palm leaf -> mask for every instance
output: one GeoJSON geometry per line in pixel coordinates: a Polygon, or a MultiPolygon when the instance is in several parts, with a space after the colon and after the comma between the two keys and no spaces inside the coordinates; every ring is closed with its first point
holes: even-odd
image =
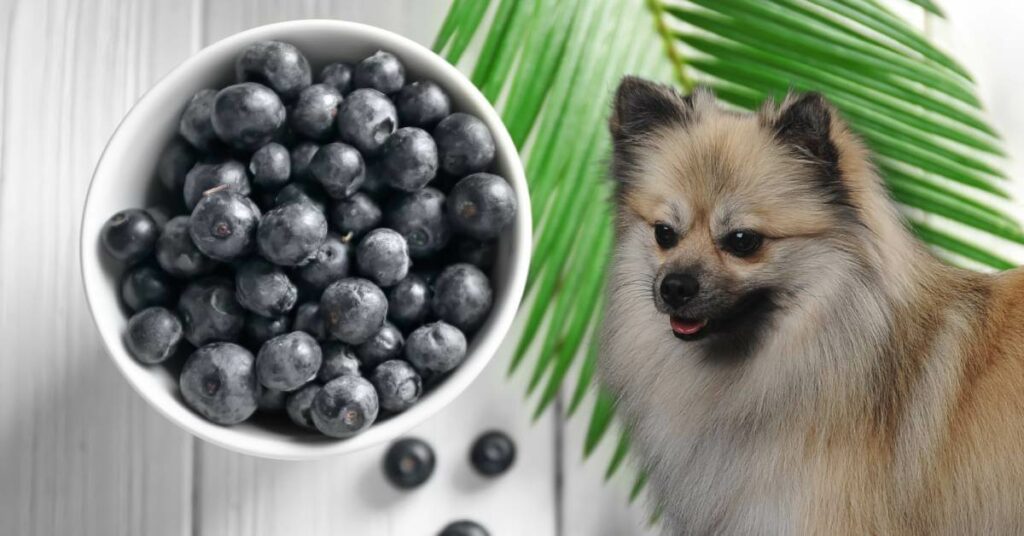
{"type": "MultiPolygon", "coordinates": [[[[567,413],[575,414],[591,392],[596,394],[584,442],[584,456],[591,455],[607,434],[615,415],[615,398],[605,389],[592,390],[597,359],[594,341],[611,241],[610,183],[601,177],[609,144],[604,125],[612,92],[622,74],[636,74],[660,81],[673,81],[687,92],[698,83],[712,87],[722,101],[743,109],[754,109],[766,98],[781,98],[792,89],[824,92],[875,153],[876,163],[896,201],[907,209],[911,230],[940,253],[1002,270],[1013,265],[999,252],[972,244],[962,232],[987,234],[1009,243],[1024,244],[1024,232],[1011,212],[1001,158],[1005,154],[995,131],[986,121],[968,71],[875,0],[496,0],[454,0],[435,42],[435,49],[456,64],[476,42],[479,52],[473,65],[462,65],[498,109],[524,159],[533,207],[535,246],[527,287],[530,299],[525,326],[508,369],[514,373],[533,357],[528,392],[539,390],[535,416],[549,408],[574,367],[578,370],[567,413]],[[932,225],[932,215],[951,225],[932,225]]],[[[628,431],[621,432],[605,473],[609,478],[621,468],[629,450],[628,431]]],[[[630,495],[634,500],[647,483],[646,473],[639,472],[630,495]]],[[[908,0],[937,15],[942,13],[931,0],[908,0]]]]}

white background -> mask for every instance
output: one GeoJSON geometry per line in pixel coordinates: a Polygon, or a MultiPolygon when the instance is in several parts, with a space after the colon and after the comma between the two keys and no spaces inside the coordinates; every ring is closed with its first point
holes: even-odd
{"type": "MultiPolygon", "coordinates": [[[[380,477],[381,449],[318,462],[288,463],[252,459],[198,442],[159,417],[126,386],[103,352],[87,313],[78,271],[77,226],[91,171],[109,134],[136,98],[171,68],[204,45],[248,27],[286,19],[324,17],[370,22],[430,44],[446,8],[445,0],[191,0],[0,0],[0,535],[321,535],[431,535],[452,518],[471,517],[486,525],[493,535],[614,535],[642,533],[646,516],[643,506],[625,507],[632,472],[622,470],[607,486],[601,483],[612,440],[586,464],[580,458],[585,419],[563,420],[551,413],[531,425],[521,377],[508,381],[504,376],[508,348],[481,380],[448,409],[412,432],[434,444],[439,458],[438,470],[426,487],[410,492],[393,491],[380,477]],[[511,473],[490,482],[473,475],[465,459],[473,437],[491,427],[507,430],[519,443],[519,459],[511,473]]],[[[943,0],[950,21],[938,20],[900,0],[891,1],[901,14],[963,60],[980,82],[980,94],[1013,159],[1006,166],[1014,177],[1024,177],[1024,102],[1020,97],[1024,7],[1018,2],[943,0]]]]}

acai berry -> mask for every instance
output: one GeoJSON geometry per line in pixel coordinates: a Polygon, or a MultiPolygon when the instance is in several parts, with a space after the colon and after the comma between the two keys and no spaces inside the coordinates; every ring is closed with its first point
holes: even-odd
{"type": "Polygon", "coordinates": [[[311,204],[305,203],[289,203],[268,211],[260,220],[257,233],[257,243],[260,254],[269,261],[282,266],[294,266],[302,264],[313,256],[327,236],[327,223],[323,213],[311,204]]]}
{"type": "Polygon", "coordinates": [[[126,271],[122,277],[120,290],[122,302],[132,311],[137,311],[154,306],[171,306],[177,298],[175,286],[168,274],[159,268],[150,264],[140,264],[126,271]]]}
{"type": "Polygon", "coordinates": [[[236,60],[235,66],[236,76],[239,81],[250,81],[266,85],[278,94],[283,100],[288,101],[295,99],[303,88],[310,85],[312,76],[308,60],[293,44],[277,41],[261,41],[247,46],[236,60]]]}
{"type": "Polygon", "coordinates": [[[331,206],[329,216],[331,225],[344,235],[348,235],[350,239],[359,239],[368,231],[379,226],[382,219],[382,212],[378,205],[365,193],[357,192],[350,197],[336,201],[331,206]]]}
{"type": "Polygon", "coordinates": [[[361,154],[353,147],[343,143],[336,142],[321,146],[309,164],[309,172],[312,178],[318,181],[328,195],[335,199],[344,199],[355,193],[363,182],[365,177],[365,167],[361,154]]]}
{"type": "Polygon", "coordinates": [[[256,229],[260,216],[260,210],[250,198],[228,190],[222,190],[206,194],[197,204],[190,217],[190,235],[197,248],[207,256],[220,261],[231,261],[249,253],[254,249],[256,229]]]}
{"type": "Polygon", "coordinates": [[[199,348],[187,360],[180,376],[179,385],[183,398],[190,407],[212,422],[223,425],[231,425],[244,421],[256,411],[258,390],[253,356],[247,349],[232,343],[214,343],[199,348]]]}
{"type": "Polygon", "coordinates": [[[466,338],[459,329],[442,321],[424,325],[412,332],[407,339],[405,347],[405,355],[407,360],[420,371],[424,373],[444,373],[453,369],[461,363],[465,357],[467,346],[466,338]]]}
{"type": "Polygon", "coordinates": [[[118,260],[127,263],[134,263],[148,256],[154,249],[160,233],[158,226],[149,213],[141,209],[129,209],[118,212],[108,219],[101,230],[101,241],[108,254],[118,260]]]}
{"type": "Polygon", "coordinates": [[[472,332],[482,324],[490,311],[493,300],[492,290],[487,276],[478,268],[470,264],[460,263],[446,267],[439,275],[434,283],[434,291],[432,299],[432,310],[441,319],[466,332],[472,332]]]}
{"type": "Polygon", "coordinates": [[[265,86],[256,83],[246,82],[226,87],[218,92],[215,98],[212,119],[214,129],[220,139],[230,146],[242,150],[252,151],[271,141],[284,124],[286,114],[284,106],[277,94],[265,86]]]}
{"type": "Polygon", "coordinates": [[[177,216],[169,221],[165,226],[156,244],[156,259],[162,269],[173,276],[181,278],[190,278],[208,274],[215,268],[217,263],[211,258],[202,253],[195,245],[190,234],[190,216],[177,216]]]}
{"type": "Polygon", "coordinates": [[[379,410],[379,401],[376,391],[371,383],[360,376],[342,375],[324,385],[314,398],[311,412],[313,423],[320,432],[331,437],[342,438],[350,437],[363,431],[376,420],[379,410]]]}
{"type": "Polygon", "coordinates": [[[291,175],[291,157],[287,148],[279,143],[271,142],[259,148],[251,157],[249,165],[249,170],[252,175],[252,182],[256,187],[266,190],[273,191],[279,189],[287,184],[291,175]]]}
{"type": "Polygon", "coordinates": [[[301,136],[315,140],[327,140],[335,132],[334,123],[342,97],[341,93],[333,86],[325,84],[316,84],[305,88],[300,92],[298,99],[292,108],[288,118],[289,124],[293,132],[301,136]]]}
{"type": "Polygon", "coordinates": [[[198,347],[211,342],[226,341],[235,341],[239,339],[245,322],[245,311],[237,302],[233,285],[229,280],[218,277],[211,277],[196,281],[188,285],[182,293],[178,303],[178,309],[185,337],[189,342],[198,347]]]}
{"type": "Polygon", "coordinates": [[[427,185],[436,175],[438,168],[438,150],[433,138],[424,130],[414,127],[403,127],[395,131],[387,140],[381,149],[380,160],[384,179],[389,186],[402,191],[413,192],[427,185]]]}
{"type": "Polygon", "coordinates": [[[398,58],[392,54],[384,51],[377,52],[357,63],[354,69],[352,81],[355,88],[371,88],[386,94],[398,91],[405,84],[405,71],[404,67],[398,58]]]}
{"type": "Polygon", "coordinates": [[[340,62],[329,64],[322,69],[318,78],[320,83],[334,87],[341,95],[345,95],[351,90],[352,76],[352,66],[346,63],[340,62]]]}
{"type": "Polygon", "coordinates": [[[263,344],[256,357],[257,374],[259,382],[265,387],[285,391],[291,391],[297,389],[314,378],[320,369],[322,357],[321,349],[313,337],[303,331],[295,331],[270,339],[263,344]]]}
{"type": "Polygon", "coordinates": [[[441,169],[450,175],[459,176],[486,170],[495,159],[495,143],[490,131],[484,123],[476,117],[465,113],[453,113],[438,123],[432,133],[437,145],[441,169]]]}
{"type": "Polygon", "coordinates": [[[298,294],[297,288],[281,268],[259,258],[253,258],[243,262],[237,269],[235,276],[236,297],[240,305],[249,311],[267,317],[273,317],[285,314],[292,310],[296,303],[298,294]]]}
{"type": "Polygon", "coordinates": [[[198,203],[204,194],[217,188],[221,190],[228,190],[244,196],[249,196],[251,189],[245,166],[236,160],[222,160],[224,161],[203,162],[197,163],[186,176],[186,180],[183,189],[183,197],[186,207],[191,211],[198,203]]]}
{"type": "Polygon", "coordinates": [[[440,121],[451,113],[451,105],[449,97],[436,83],[428,81],[417,81],[403,87],[394,97],[395,104],[400,122],[402,125],[427,129],[432,128],[440,121]]]}
{"type": "Polygon", "coordinates": [[[173,355],[182,337],[183,331],[182,324],[174,313],[163,307],[151,307],[142,310],[132,316],[128,321],[125,342],[129,352],[135,359],[144,364],[154,364],[162,362],[173,355]]]}
{"type": "Polygon", "coordinates": [[[384,221],[385,225],[401,234],[406,240],[411,258],[424,258],[436,254],[445,248],[450,238],[450,230],[445,211],[445,195],[437,189],[428,187],[398,197],[388,206],[384,221]]]}
{"type": "Polygon", "coordinates": [[[411,264],[408,247],[405,239],[399,232],[385,228],[377,228],[366,235],[359,243],[356,249],[356,262],[360,272],[371,279],[382,287],[388,287],[397,283],[407,275],[411,264]]]}
{"type": "Polygon", "coordinates": [[[347,374],[354,375],[360,375],[360,362],[351,346],[340,342],[333,341],[322,344],[322,363],[320,369],[317,374],[317,380],[324,383],[328,382],[339,376],[347,374]]]}
{"type": "Polygon", "coordinates": [[[405,361],[398,359],[394,359],[380,363],[373,371],[369,379],[377,391],[381,408],[391,412],[400,412],[410,407],[417,402],[422,392],[422,380],[414,368],[405,361]]]}
{"type": "Polygon", "coordinates": [[[373,369],[383,362],[401,357],[404,345],[404,338],[400,330],[390,322],[385,322],[381,328],[369,339],[354,348],[363,368],[369,370],[373,369]]]}
{"type": "Polygon", "coordinates": [[[387,312],[387,300],[381,289],[368,280],[359,278],[346,278],[333,283],[323,292],[320,302],[320,312],[323,317],[328,332],[340,341],[352,344],[360,344],[370,339],[384,324],[387,312]]]}
{"type": "Polygon", "coordinates": [[[337,119],[337,127],[341,140],[359,149],[365,156],[376,154],[395,130],[398,124],[397,113],[391,101],[382,93],[374,89],[358,89],[347,96],[339,107],[337,119]]]}

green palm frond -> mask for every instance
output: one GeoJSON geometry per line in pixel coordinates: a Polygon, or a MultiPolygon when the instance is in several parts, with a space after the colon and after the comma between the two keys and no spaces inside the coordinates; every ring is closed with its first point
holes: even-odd
{"type": "MultiPolygon", "coordinates": [[[[600,320],[604,279],[612,242],[611,182],[603,179],[609,142],[605,126],[610,97],[621,76],[628,73],[678,85],[684,92],[701,83],[714,89],[720,100],[744,109],[755,109],[765,98],[781,99],[790,90],[816,90],[825,94],[869,145],[896,201],[906,208],[912,231],[942,254],[1001,270],[1014,265],[995,248],[977,246],[949,228],[993,236],[1005,242],[1024,244],[1024,231],[1011,213],[1000,139],[985,119],[969,72],[875,0],[495,0],[454,0],[434,47],[454,64],[476,51],[474,60],[463,60],[474,81],[498,108],[524,159],[533,205],[535,248],[527,288],[533,302],[509,369],[514,373],[534,354],[527,390],[538,394],[535,416],[549,407],[574,368],[578,370],[568,409],[570,415],[578,410],[595,380],[594,331],[600,320]]],[[[584,443],[584,455],[589,456],[607,435],[615,414],[615,400],[606,390],[598,389],[584,443]]],[[[620,469],[629,449],[629,435],[622,431],[605,474],[610,477],[620,469]]],[[[941,11],[930,0],[908,0],[935,14],[941,11]]],[[[635,499],[647,480],[640,471],[631,494],[635,499]]]]}

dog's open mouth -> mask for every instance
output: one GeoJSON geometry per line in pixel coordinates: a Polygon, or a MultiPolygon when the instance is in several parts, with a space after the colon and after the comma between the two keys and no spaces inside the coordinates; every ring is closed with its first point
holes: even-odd
{"type": "Polygon", "coordinates": [[[708,319],[690,319],[674,316],[670,316],[670,323],[672,330],[676,337],[685,340],[695,340],[703,335],[704,329],[708,323],[708,319]]]}

